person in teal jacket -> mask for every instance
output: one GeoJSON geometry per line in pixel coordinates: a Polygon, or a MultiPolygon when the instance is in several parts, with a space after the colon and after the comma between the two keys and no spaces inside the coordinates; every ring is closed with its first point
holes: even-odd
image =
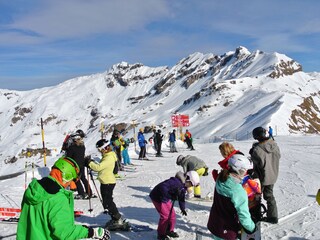
{"type": "Polygon", "coordinates": [[[242,227],[247,233],[253,233],[256,229],[255,224],[251,218],[249,211],[247,195],[241,184],[243,178],[246,174],[248,169],[252,169],[252,163],[244,155],[234,154],[228,161],[229,169],[222,169],[218,176],[215,188],[213,205],[211,209],[207,226],[210,231],[213,235],[213,239],[238,239],[238,234],[242,227]]]}
{"type": "Polygon", "coordinates": [[[91,238],[105,240],[111,239],[109,231],[103,228],[97,227],[93,228],[75,224],[74,217],[74,203],[73,192],[67,189],[72,181],[78,180],[78,175],[80,170],[78,165],[72,158],[62,157],[55,162],[49,176],[45,177],[40,180],[34,179],[29,185],[24,194],[22,202],[22,209],[17,228],[17,240],[25,240],[36,239],[47,240],[51,239],[58,240],[73,240],[87,238],[91,238]]]}

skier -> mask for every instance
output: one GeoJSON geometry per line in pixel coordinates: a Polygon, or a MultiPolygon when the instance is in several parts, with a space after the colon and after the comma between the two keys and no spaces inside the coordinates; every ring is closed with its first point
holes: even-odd
{"type": "Polygon", "coordinates": [[[255,224],[250,216],[248,205],[248,198],[246,193],[241,184],[242,179],[245,175],[248,169],[252,168],[252,165],[248,158],[239,158],[240,155],[233,155],[228,161],[229,169],[224,169],[220,172],[215,186],[214,199],[213,204],[211,209],[207,226],[210,231],[214,236],[214,239],[237,239],[238,233],[241,229],[241,227],[248,233],[253,233],[256,228],[255,224]]]}
{"type": "Polygon", "coordinates": [[[188,149],[193,150],[195,150],[192,143],[192,134],[187,130],[186,129],[185,136],[185,142],[187,143],[188,149]]]}
{"type": "Polygon", "coordinates": [[[157,150],[156,148],[157,152],[156,155],[157,157],[161,157],[163,156],[161,152],[162,143],[163,139],[163,134],[162,136],[161,131],[159,128],[156,134],[155,139],[155,140],[157,143],[157,150]]]}
{"type": "MultiPolygon", "coordinates": [[[[183,169],[184,173],[191,171],[196,171],[196,173],[200,176],[207,176],[208,174],[208,168],[205,162],[202,160],[194,156],[189,155],[183,156],[184,155],[179,155],[177,158],[176,163],[179,167],[179,164],[183,169]]],[[[192,195],[197,198],[201,198],[201,191],[200,184],[198,185],[193,187],[193,189],[191,188],[189,192],[188,198],[194,197],[192,195]]]]}
{"type": "Polygon", "coordinates": [[[174,153],[172,152],[177,152],[176,145],[175,146],[176,138],[176,130],[174,129],[173,131],[169,133],[169,137],[170,151],[170,152],[174,153]]]}
{"type": "Polygon", "coordinates": [[[254,172],[258,175],[261,182],[262,188],[262,194],[267,203],[267,217],[261,220],[274,224],[278,223],[278,214],[276,201],[273,192],[274,184],[276,183],[279,172],[279,160],[281,156],[279,148],[275,141],[266,136],[266,131],[263,127],[258,127],[252,130],[252,134],[254,139],[258,140],[258,142],[253,143],[253,145],[249,152],[251,156],[251,160],[253,161],[254,168],[254,172]]]}
{"type": "Polygon", "coordinates": [[[273,138],[271,139],[274,140],[273,134],[273,130],[271,126],[269,126],[268,135],[269,133],[269,138],[273,138]]]}
{"type": "Polygon", "coordinates": [[[110,143],[112,147],[112,150],[116,153],[117,157],[117,163],[114,170],[114,173],[117,177],[118,175],[118,171],[123,171],[123,169],[121,165],[122,160],[122,156],[121,152],[123,149],[122,143],[120,139],[122,139],[121,135],[120,137],[120,133],[118,130],[114,130],[110,140],[110,143]]]}
{"type": "MultiPolygon", "coordinates": [[[[235,150],[234,146],[231,143],[227,142],[223,142],[223,143],[219,145],[219,148],[221,155],[225,158],[219,162],[218,163],[222,169],[228,169],[228,162],[229,158],[233,156],[235,154],[239,154],[244,155],[243,153],[238,150],[235,150]]],[[[216,181],[218,175],[218,171],[217,169],[213,169],[212,171],[212,175],[215,181],[216,181]]]]}
{"type": "Polygon", "coordinates": [[[129,139],[123,140],[123,138],[120,139],[120,140],[123,147],[122,153],[123,163],[125,166],[128,165],[133,165],[130,160],[130,155],[129,157],[128,149],[130,142],[130,140],[129,139]]]}
{"type": "Polygon", "coordinates": [[[139,160],[145,159],[143,160],[148,160],[148,158],[146,158],[146,147],[147,141],[145,139],[143,132],[144,132],[144,128],[140,128],[139,130],[138,137],[138,141],[140,148],[139,156],[139,160]]]}
{"type": "Polygon", "coordinates": [[[77,132],[76,133],[71,135],[70,138],[72,141],[71,145],[65,149],[65,156],[74,159],[77,163],[80,168],[80,181],[76,181],[76,186],[78,194],[75,197],[75,199],[86,199],[91,198],[96,196],[92,194],[92,191],[89,184],[85,174],[85,146],[83,141],[83,137],[85,136],[82,130],[77,130],[77,132]],[[84,191],[84,187],[85,189],[87,191],[84,191]]]}
{"type": "Polygon", "coordinates": [[[99,164],[91,160],[87,164],[92,170],[98,172],[98,178],[100,182],[100,190],[102,198],[103,206],[105,210],[105,213],[108,213],[111,217],[111,221],[107,222],[105,227],[110,230],[118,229],[123,227],[124,221],[115,204],[113,200],[113,193],[116,183],[116,179],[113,173],[113,170],[117,161],[117,157],[114,151],[112,151],[112,148],[107,139],[101,139],[96,143],[96,147],[102,155],[102,158],[99,164]]]}
{"type": "Polygon", "coordinates": [[[48,177],[45,177],[40,180],[34,179],[32,181],[29,185],[24,194],[22,202],[22,209],[17,230],[17,240],[38,239],[76,239],[91,238],[107,240],[111,238],[109,231],[106,229],[98,227],[93,228],[75,224],[74,219],[74,207],[73,193],[67,189],[72,181],[76,180],[80,171],[79,167],[73,159],[65,157],[60,157],[54,164],[48,177]]]}
{"type": "Polygon", "coordinates": [[[199,185],[199,175],[194,171],[190,171],[185,174],[178,172],[175,176],[160,183],[153,188],[149,195],[154,205],[160,216],[157,232],[158,232],[158,240],[169,240],[169,237],[173,238],[177,238],[180,236],[174,231],[176,220],[176,215],[175,211],[173,207],[176,200],[178,200],[180,209],[183,216],[187,215],[185,208],[185,196],[188,188],[199,185]]]}

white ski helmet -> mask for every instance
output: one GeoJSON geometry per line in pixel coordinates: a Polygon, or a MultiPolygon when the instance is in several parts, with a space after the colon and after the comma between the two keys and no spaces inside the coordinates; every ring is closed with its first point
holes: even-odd
{"type": "Polygon", "coordinates": [[[244,175],[248,169],[252,169],[253,168],[253,164],[252,163],[246,156],[239,154],[234,154],[233,156],[229,158],[228,163],[229,167],[233,170],[238,174],[240,175],[244,175]]]}
{"type": "Polygon", "coordinates": [[[191,182],[193,186],[198,186],[200,183],[200,178],[197,172],[195,171],[188,171],[186,174],[186,181],[190,181],[191,182]]]}

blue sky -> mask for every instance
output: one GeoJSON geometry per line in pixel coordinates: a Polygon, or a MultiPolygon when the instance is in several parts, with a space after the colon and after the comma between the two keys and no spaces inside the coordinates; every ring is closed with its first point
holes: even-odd
{"type": "Polygon", "coordinates": [[[133,63],[138,62],[148,66],[172,66],[181,59],[195,52],[222,54],[228,51],[233,51],[239,46],[244,46],[252,52],[258,49],[267,52],[277,52],[285,54],[302,64],[304,72],[320,71],[320,0],[314,0],[213,0],[101,0],[0,0],[0,89],[28,90],[48,86],[52,86],[74,77],[103,72],[109,69],[112,65],[122,61],[133,63]]]}

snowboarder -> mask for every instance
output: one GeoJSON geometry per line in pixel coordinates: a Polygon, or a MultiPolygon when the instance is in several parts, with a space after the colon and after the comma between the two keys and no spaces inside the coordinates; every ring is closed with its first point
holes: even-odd
{"type": "Polygon", "coordinates": [[[173,130],[173,131],[169,133],[169,138],[170,152],[177,152],[176,145],[175,146],[176,138],[176,130],[173,130]]]}
{"type": "Polygon", "coordinates": [[[253,233],[256,228],[255,224],[250,216],[248,205],[248,198],[246,193],[241,184],[242,179],[245,175],[248,169],[252,168],[252,165],[248,158],[246,158],[241,155],[234,155],[228,161],[229,169],[224,169],[220,172],[215,186],[214,199],[213,204],[211,209],[207,226],[210,231],[214,236],[214,239],[237,239],[238,233],[241,229],[241,226],[247,233],[253,233]],[[244,158],[239,158],[241,156],[244,158]]]}
{"type": "Polygon", "coordinates": [[[76,181],[76,186],[78,194],[75,197],[75,199],[86,199],[91,198],[97,196],[93,195],[93,194],[85,174],[85,146],[83,141],[83,137],[85,136],[82,130],[77,130],[77,132],[76,133],[71,135],[70,138],[72,141],[71,145],[67,148],[65,150],[65,156],[74,159],[77,163],[80,168],[80,181],[76,181]],[[85,192],[84,190],[85,187],[85,192]]]}
{"type": "Polygon", "coordinates": [[[146,147],[147,141],[145,139],[143,132],[144,132],[144,128],[140,128],[139,130],[138,137],[138,141],[140,149],[139,156],[139,160],[145,159],[143,160],[148,160],[148,158],[146,158],[146,147]]]}
{"type": "Polygon", "coordinates": [[[36,239],[76,239],[91,238],[107,240],[111,239],[110,232],[106,229],[99,227],[92,228],[81,225],[76,225],[74,221],[74,204],[73,193],[67,189],[72,181],[77,181],[81,169],[73,159],[65,157],[60,157],[54,164],[48,177],[45,177],[40,180],[34,179],[32,181],[29,185],[24,194],[22,202],[22,209],[17,230],[17,240],[36,239]]]}
{"type": "Polygon", "coordinates": [[[191,150],[195,150],[192,143],[192,134],[188,131],[190,130],[186,130],[185,135],[185,142],[186,142],[188,147],[187,148],[191,150]]]}
{"type": "Polygon", "coordinates": [[[107,140],[101,139],[96,143],[96,147],[102,155],[102,158],[99,164],[91,160],[87,164],[92,170],[98,172],[98,179],[100,182],[100,190],[102,198],[102,203],[105,210],[105,213],[111,215],[111,221],[107,222],[105,227],[110,230],[114,230],[123,227],[124,221],[115,204],[113,200],[113,193],[116,183],[116,179],[114,173],[113,175],[113,170],[115,166],[117,161],[117,157],[115,152],[113,151],[111,146],[107,140]]]}
{"type": "Polygon", "coordinates": [[[157,143],[157,150],[156,148],[157,152],[156,155],[157,157],[161,157],[163,156],[161,152],[162,143],[163,139],[163,134],[162,136],[161,131],[159,128],[156,134],[155,139],[157,143]]]}
{"type": "MultiPolygon", "coordinates": [[[[179,155],[177,158],[176,163],[179,167],[179,164],[183,169],[184,173],[191,171],[196,171],[199,176],[207,176],[208,174],[208,168],[205,162],[202,160],[194,156],[189,155],[183,156],[184,155],[179,155]]],[[[189,192],[192,193],[188,195],[189,198],[193,197],[192,195],[197,198],[201,198],[201,191],[200,184],[198,185],[193,187],[193,189],[191,188],[189,192]]]]}
{"type": "Polygon", "coordinates": [[[149,195],[156,209],[160,215],[157,232],[158,232],[158,240],[166,240],[171,239],[168,237],[176,238],[180,236],[174,231],[176,220],[176,215],[175,211],[173,207],[176,200],[179,202],[179,206],[183,216],[188,214],[185,209],[185,197],[187,189],[193,186],[197,186],[199,183],[199,175],[194,171],[190,171],[185,174],[178,172],[175,176],[160,183],[153,188],[149,195]]]}
{"type": "Polygon", "coordinates": [[[261,220],[274,224],[278,223],[278,214],[276,201],[273,192],[274,184],[276,183],[279,172],[279,160],[281,156],[279,148],[275,141],[266,136],[266,131],[263,127],[258,127],[252,130],[252,134],[254,139],[258,140],[258,142],[255,142],[249,152],[251,156],[251,160],[253,161],[254,171],[258,176],[261,182],[262,188],[262,194],[267,203],[267,217],[261,220]]]}

